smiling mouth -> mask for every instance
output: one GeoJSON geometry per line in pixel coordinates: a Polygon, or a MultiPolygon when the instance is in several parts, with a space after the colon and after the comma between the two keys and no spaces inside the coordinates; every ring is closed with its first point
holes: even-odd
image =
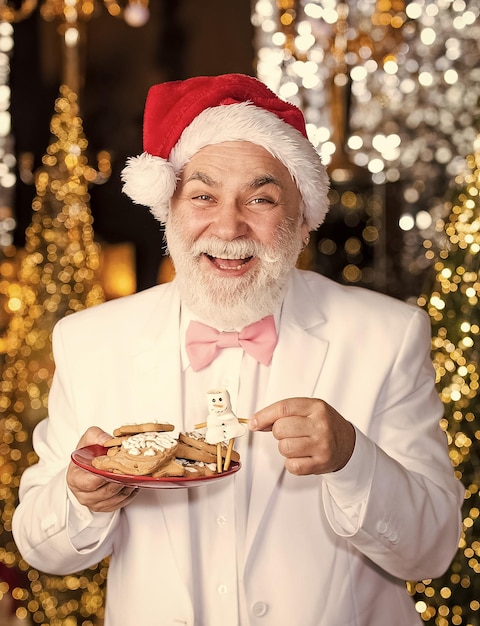
{"type": "Polygon", "coordinates": [[[230,271],[242,269],[245,266],[253,259],[253,256],[248,256],[244,258],[238,258],[216,257],[206,254],[207,258],[218,268],[224,270],[230,271]]]}

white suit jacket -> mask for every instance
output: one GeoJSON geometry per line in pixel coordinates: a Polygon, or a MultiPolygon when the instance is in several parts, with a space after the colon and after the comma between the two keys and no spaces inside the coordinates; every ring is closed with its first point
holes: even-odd
{"type": "MultiPolygon", "coordinates": [[[[321,397],[357,427],[357,436],[370,440],[375,472],[366,497],[355,505],[359,513],[347,527],[322,476],[295,477],[287,472],[270,433],[258,433],[252,453],[256,456],[246,540],[245,588],[250,624],[263,626],[411,626],[421,623],[406,592],[404,581],[436,577],[446,570],[456,550],[460,532],[461,484],[454,479],[444,435],[437,424],[443,410],[434,386],[428,316],[418,308],[367,290],[341,286],[315,273],[295,270],[283,307],[278,342],[271,365],[267,403],[288,397],[321,397]]],[[[43,571],[64,574],[81,570],[112,554],[108,581],[106,626],[202,625],[194,619],[192,605],[192,580],[186,499],[186,490],[142,490],[131,505],[114,515],[107,532],[99,528],[97,542],[81,552],[74,549],[68,535],[65,469],[81,435],[92,424],[111,432],[120,424],[158,416],[182,428],[179,319],[180,301],[174,282],[74,314],[58,323],[53,336],[57,368],[50,396],[49,418],[38,426],[33,441],[41,462],[24,472],[21,487],[21,501],[13,520],[14,538],[28,563],[43,571]]],[[[85,526],[92,516],[85,510],[85,526]]]]}

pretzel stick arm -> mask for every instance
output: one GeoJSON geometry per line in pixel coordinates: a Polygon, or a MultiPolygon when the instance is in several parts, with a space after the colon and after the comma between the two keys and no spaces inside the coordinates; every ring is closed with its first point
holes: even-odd
{"type": "Polygon", "coordinates": [[[224,471],[227,471],[229,468],[231,460],[231,456],[233,448],[234,442],[234,438],[231,438],[229,441],[227,450],[225,458],[224,466],[223,467],[224,471]]]}

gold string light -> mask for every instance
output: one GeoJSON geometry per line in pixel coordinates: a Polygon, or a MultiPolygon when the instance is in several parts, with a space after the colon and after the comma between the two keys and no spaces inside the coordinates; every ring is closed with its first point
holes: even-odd
{"type": "Polygon", "coordinates": [[[77,576],[58,577],[50,576],[29,568],[18,553],[10,535],[12,514],[16,505],[17,490],[22,471],[37,460],[31,446],[31,433],[38,421],[46,416],[48,395],[54,367],[51,352],[51,330],[59,318],[104,300],[102,287],[95,281],[99,262],[99,249],[94,239],[88,189],[91,184],[109,175],[109,160],[101,161],[98,171],[89,166],[86,155],[87,141],[83,133],[76,95],[66,87],[62,87],[51,123],[52,140],[43,158],[43,165],[36,174],[36,196],[33,203],[33,220],[26,232],[25,253],[17,281],[10,276],[2,276],[2,280],[8,283],[6,290],[11,319],[7,336],[7,354],[0,384],[0,429],[2,436],[0,464],[1,536],[0,560],[7,565],[25,571],[30,582],[30,588],[12,590],[21,607],[16,611],[19,619],[30,615],[34,624],[78,624],[93,626],[102,613],[103,585],[106,573],[106,565],[77,576]]]}
{"type": "MultiPolygon", "coordinates": [[[[432,351],[440,397],[445,406],[445,415],[440,424],[447,435],[450,448],[450,457],[457,476],[467,488],[463,509],[463,528],[458,551],[447,574],[438,580],[409,583],[409,592],[415,596],[417,609],[425,621],[436,626],[478,626],[480,622],[480,604],[478,590],[480,570],[480,511],[478,499],[480,486],[480,429],[478,425],[479,401],[480,314],[479,310],[480,286],[480,136],[474,143],[474,150],[466,159],[466,170],[455,177],[455,183],[446,204],[449,209],[447,218],[438,220],[436,226],[442,243],[434,264],[436,275],[435,288],[429,296],[424,295],[419,298],[419,304],[427,309],[431,319],[433,331],[432,351]]],[[[427,240],[425,244],[426,254],[434,257],[432,241],[427,240]]]]}
{"type": "Polygon", "coordinates": [[[16,178],[15,170],[16,162],[14,140],[11,125],[11,117],[10,112],[11,96],[9,83],[10,75],[10,59],[14,48],[13,29],[12,25],[6,22],[0,22],[0,249],[6,246],[10,246],[13,240],[12,234],[16,224],[13,214],[12,204],[16,178]]]}

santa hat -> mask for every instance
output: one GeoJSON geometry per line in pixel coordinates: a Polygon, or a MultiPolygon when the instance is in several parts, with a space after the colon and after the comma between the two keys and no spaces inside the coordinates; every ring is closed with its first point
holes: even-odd
{"type": "Polygon", "coordinates": [[[258,79],[243,74],[229,74],[209,77],[204,76],[154,85],[148,92],[145,108],[143,137],[144,151],[141,155],[129,158],[122,172],[123,190],[135,203],[148,206],[155,217],[162,222],[166,221],[170,200],[175,190],[179,174],[186,163],[203,147],[229,141],[246,141],[262,146],[285,165],[296,184],[303,200],[304,217],[309,230],[314,230],[323,222],[328,209],[328,178],[317,151],[307,138],[304,115],[297,107],[282,100],[258,79]]]}

